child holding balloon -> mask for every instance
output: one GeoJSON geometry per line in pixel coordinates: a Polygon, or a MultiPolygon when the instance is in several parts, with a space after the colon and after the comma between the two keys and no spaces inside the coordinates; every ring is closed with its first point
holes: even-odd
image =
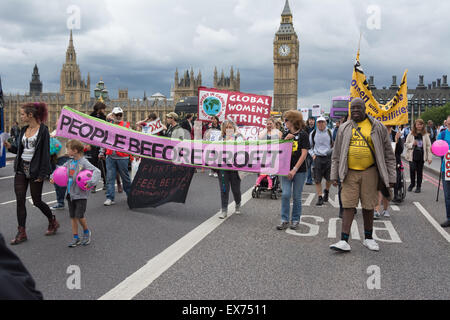
{"type": "Polygon", "coordinates": [[[95,187],[101,176],[100,170],[93,165],[85,158],[83,153],[84,149],[84,145],[78,140],[69,140],[66,145],[67,152],[71,159],[53,173],[49,182],[61,185],[66,183],[67,187],[67,194],[66,198],[68,202],[69,211],[72,225],[73,239],[69,246],[73,248],[79,245],[88,245],[91,240],[91,232],[88,227],[85,215],[87,204],[87,199],[92,188],[95,187]],[[80,240],[78,233],[78,223],[83,227],[83,238],[80,240]]]}

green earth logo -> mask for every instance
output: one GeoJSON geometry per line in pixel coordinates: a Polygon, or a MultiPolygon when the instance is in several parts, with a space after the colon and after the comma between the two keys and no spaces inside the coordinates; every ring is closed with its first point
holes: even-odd
{"type": "Polygon", "coordinates": [[[205,99],[203,103],[203,109],[207,115],[211,116],[215,116],[216,115],[221,111],[222,107],[222,105],[219,99],[215,97],[209,97],[205,99]]]}

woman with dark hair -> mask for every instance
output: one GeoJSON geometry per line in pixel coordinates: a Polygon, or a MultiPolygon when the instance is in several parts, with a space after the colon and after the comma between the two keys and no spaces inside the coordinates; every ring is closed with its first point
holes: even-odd
{"type": "Polygon", "coordinates": [[[46,104],[42,103],[29,103],[21,107],[20,116],[22,122],[27,123],[22,129],[17,140],[16,146],[12,146],[7,142],[4,143],[10,152],[17,154],[14,163],[14,170],[16,173],[14,181],[14,186],[17,203],[18,232],[15,238],[11,242],[12,245],[18,244],[27,240],[26,230],[25,232],[27,214],[26,209],[26,195],[29,184],[33,203],[47,218],[49,222],[48,228],[46,235],[54,235],[60,226],[48,205],[41,200],[44,180],[51,174],[50,149],[50,137],[47,126],[43,123],[47,120],[48,113],[46,104]]]}
{"type": "Polygon", "coordinates": [[[423,172],[424,162],[427,161],[430,165],[432,161],[431,142],[424,123],[423,119],[417,119],[411,131],[407,136],[405,144],[407,150],[405,158],[409,162],[410,168],[410,178],[411,182],[408,188],[409,193],[415,187],[416,179],[417,174],[417,185],[415,193],[421,193],[421,186],[423,178],[423,172]]]}
{"type": "Polygon", "coordinates": [[[287,177],[285,176],[281,177],[282,189],[281,223],[276,228],[279,230],[283,230],[289,228],[290,214],[290,202],[292,196],[293,202],[292,216],[290,228],[294,230],[298,228],[300,220],[302,208],[302,193],[306,177],[306,173],[307,169],[305,161],[310,147],[308,134],[305,129],[305,125],[301,112],[294,110],[288,110],[284,116],[286,126],[288,130],[282,137],[286,140],[293,140],[293,146],[290,167],[290,171],[287,177]]]}
{"type": "Polygon", "coordinates": [[[210,129],[214,129],[221,130],[221,126],[219,117],[217,116],[213,116],[212,121],[210,127],[210,129]]]}
{"type": "MultiPolygon", "coordinates": [[[[96,146],[90,145],[85,147],[85,155],[88,160],[96,167],[101,171],[101,173],[104,185],[103,189],[106,190],[106,167],[105,160],[100,158],[99,157],[100,148],[96,146]]],[[[106,110],[107,106],[102,102],[98,102],[93,106],[93,111],[90,116],[106,121],[106,110]]],[[[96,190],[96,187],[91,190],[94,194],[96,190]]]]}

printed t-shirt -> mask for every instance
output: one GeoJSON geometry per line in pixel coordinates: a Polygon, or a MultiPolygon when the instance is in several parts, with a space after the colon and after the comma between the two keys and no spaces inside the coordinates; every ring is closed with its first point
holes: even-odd
{"type": "MultiPolygon", "coordinates": [[[[349,148],[348,155],[348,168],[354,170],[363,171],[375,164],[375,160],[369,147],[362,137],[357,133],[355,128],[352,128],[352,135],[349,148]]],[[[364,136],[369,143],[370,147],[374,150],[374,146],[371,137],[372,125],[367,117],[364,121],[357,123],[360,129],[359,133],[364,136]]]]}

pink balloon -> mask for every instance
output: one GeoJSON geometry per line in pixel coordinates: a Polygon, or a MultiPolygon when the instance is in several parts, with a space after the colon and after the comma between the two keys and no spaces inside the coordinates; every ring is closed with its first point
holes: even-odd
{"type": "Polygon", "coordinates": [[[449,146],[447,142],[443,140],[436,140],[432,145],[431,150],[433,154],[439,157],[445,156],[449,150],[449,146]]]}
{"type": "Polygon", "coordinates": [[[68,170],[66,167],[62,166],[56,169],[53,174],[53,179],[55,183],[56,184],[61,187],[66,187],[68,182],[68,170]]]}
{"type": "Polygon", "coordinates": [[[79,173],[76,178],[76,182],[80,189],[81,189],[84,191],[88,190],[88,188],[86,188],[86,183],[91,180],[93,172],[89,170],[84,170],[80,172],[79,173]]]}

